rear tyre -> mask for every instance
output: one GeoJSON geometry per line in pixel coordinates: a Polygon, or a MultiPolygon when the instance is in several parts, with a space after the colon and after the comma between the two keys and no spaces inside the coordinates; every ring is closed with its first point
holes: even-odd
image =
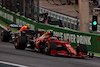
{"type": "Polygon", "coordinates": [[[45,44],[44,50],[45,54],[50,54],[51,50],[56,50],[56,44],[53,42],[47,41],[45,44]]]}
{"type": "Polygon", "coordinates": [[[5,42],[9,42],[10,38],[11,38],[10,31],[2,31],[1,34],[1,41],[5,42]]]}
{"type": "Polygon", "coordinates": [[[82,52],[86,54],[87,56],[88,50],[88,49],[86,45],[82,44],[81,44],[77,46],[76,50],[78,55],[79,55],[79,52],[82,52]]]}
{"type": "Polygon", "coordinates": [[[16,49],[20,49],[24,50],[25,49],[27,45],[25,44],[27,44],[27,40],[25,36],[17,36],[19,37],[15,39],[14,44],[14,45],[16,49]]]}

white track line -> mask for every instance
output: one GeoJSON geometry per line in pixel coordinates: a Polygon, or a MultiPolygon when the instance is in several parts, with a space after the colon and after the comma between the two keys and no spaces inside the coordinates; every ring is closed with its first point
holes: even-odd
{"type": "Polygon", "coordinates": [[[26,66],[17,64],[7,62],[1,61],[0,62],[0,63],[9,65],[21,67],[28,67],[30,66],[26,66]]]}

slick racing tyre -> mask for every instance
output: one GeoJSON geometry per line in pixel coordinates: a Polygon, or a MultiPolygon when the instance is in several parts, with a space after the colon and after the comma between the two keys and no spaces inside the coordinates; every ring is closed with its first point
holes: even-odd
{"type": "Polygon", "coordinates": [[[76,50],[79,55],[79,52],[82,52],[86,54],[87,56],[88,50],[88,49],[86,45],[82,44],[81,44],[77,46],[76,50]]]}
{"type": "Polygon", "coordinates": [[[14,44],[14,45],[16,49],[20,49],[24,50],[26,48],[27,44],[27,40],[25,36],[19,36],[15,39],[14,44]]]}
{"type": "Polygon", "coordinates": [[[1,34],[1,41],[5,42],[9,42],[9,41],[11,37],[10,32],[8,31],[2,31],[1,34]]]}
{"type": "Polygon", "coordinates": [[[44,50],[45,54],[50,54],[50,53],[52,49],[55,50],[56,50],[56,44],[53,42],[47,41],[45,44],[44,50]]]}

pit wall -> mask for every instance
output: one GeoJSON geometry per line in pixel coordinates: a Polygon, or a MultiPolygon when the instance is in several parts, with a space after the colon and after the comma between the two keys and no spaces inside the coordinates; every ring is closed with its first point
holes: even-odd
{"type": "Polygon", "coordinates": [[[98,52],[100,52],[100,35],[99,34],[87,33],[77,31],[63,28],[54,26],[52,25],[46,25],[41,23],[37,23],[34,21],[23,16],[21,16],[17,14],[15,14],[15,13],[8,10],[9,9],[4,9],[6,8],[0,6],[0,19],[9,24],[13,23],[16,24],[21,25],[30,24],[31,30],[45,31],[49,29],[52,29],[54,34],[54,36],[62,37],[59,39],[65,41],[68,39],[70,40],[68,41],[72,43],[72,46],[76,46],[78,44],[86,44],[88,48],[89,51],[98,52]]]}

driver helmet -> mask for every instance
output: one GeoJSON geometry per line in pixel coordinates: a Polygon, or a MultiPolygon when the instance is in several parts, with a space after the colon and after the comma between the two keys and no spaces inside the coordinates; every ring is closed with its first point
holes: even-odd
{"type": "Polygon", "coordinates": [[[53,30],[49,30],[50,34],[50,36],[53,36],[53,30]]]}
{"type": "Polygon", "coordinates": [[[26,24],[26,26],[30,26],[30,24],[26,24]]]}
{"type": "Polygon", "coordinates": [[[30,30],[30,24],[26,24],[28,30],[30,30]]]}

